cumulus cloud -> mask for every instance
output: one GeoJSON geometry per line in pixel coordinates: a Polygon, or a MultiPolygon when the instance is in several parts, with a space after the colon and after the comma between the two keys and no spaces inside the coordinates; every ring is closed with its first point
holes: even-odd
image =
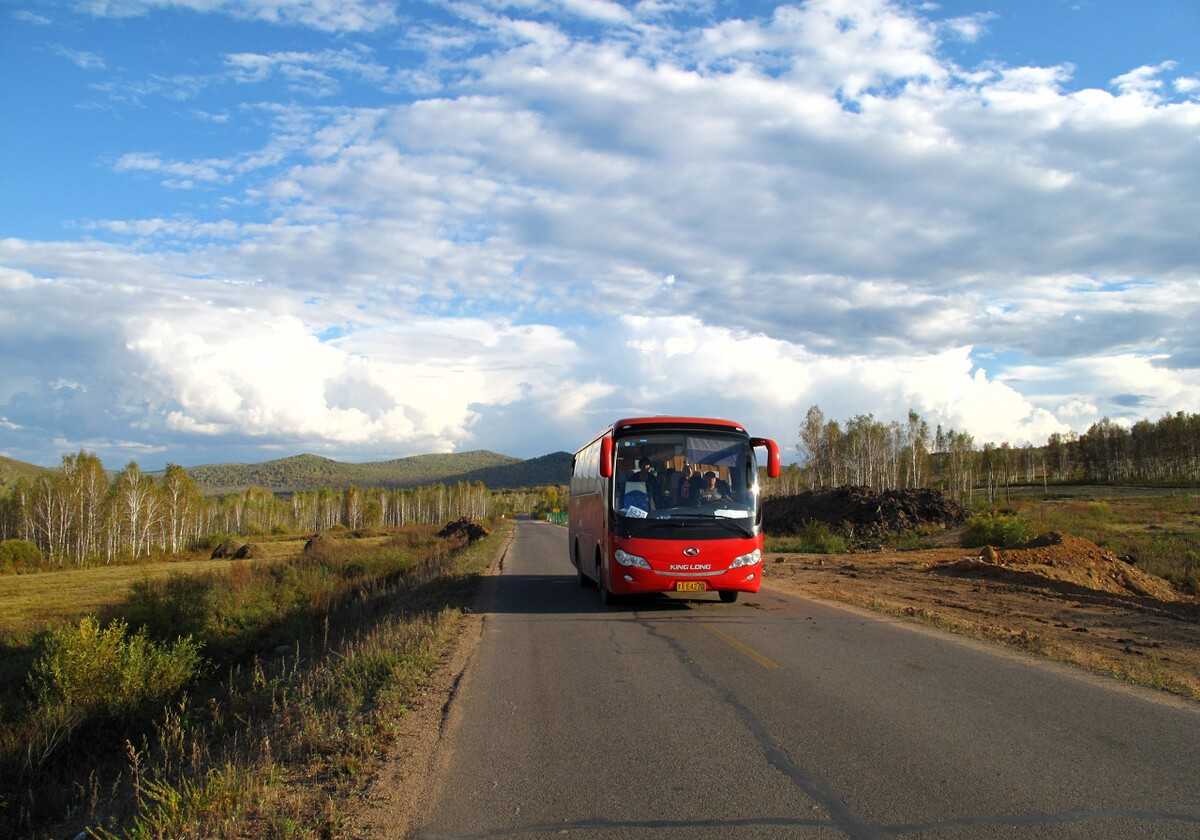
{"type": "MultiPolygon", "coordinates": [[[[226,204],[128,219],[82,220],[88,235],[124,244],[7,242],[0,249],[0,287],[21,292],[22,319],[56,296],[127,289],[141,299],[117,330],[62,332],[39,348],[88,340],[135,373],[119,422],[137,417],[165,441],[310,441],[333,447],[447,447],[508,441],[525,455],[530,428],[552,449],[594,430],[608,415],[639,410],[727,413],[786,439],[812,401],[834,414],[902,415],[909,405],[981,439],[1020,441],[1091,423],[1104,413],[1137,416],[1195,406],[1200,275],[1193,220],[1200,216],[1200,171],[1194,163],[1200,108],[1171,62],[1135,67],[1102,90],[1080,86],[1069,65],[962,67],[946,56],[946,40],[981,38],[988,16],[935,21],[911,4],[817,0],[746,18],[680,2],[555,4],[498,1],[447,6],[448,14],[404,28],[405,48],[425,51],[427,62],[403,76],[407,94],[362,107],[250,102],[230,111],[271,135],[264,145],[187,160],[142,145],[116,158],[115,171],[221,195],[226,204]]],[[[401,76],[378,55],[338,38],[323,49],[229,53],[221,72],[255,94],[270,79],[331,96],[349,79],[393,91],[401,76]]],[[[30,361],[0,389],[0,413],[26,428],[49,428],[112,385],[100,373],[30,361]],[[20,391],[44,407],[38,416],[15,415],[6,401],[20,391]],[[87,392],[48,387],[58,378],[83,383],[87,392]]],[[[331,7],[303,2],[271,19],[334,29],[331,7]]],[[[195,1],[186,7],[260,18],[266,4],[195,1]]],[[[166,0],[91,3],[97,14],[142,14],[166,0]]],[[[118,427],[72,431],[74,438],[131,439],[118,427]]]]}
{"type": "Polygon", "coordinates": [[[941,22],[941,26],[957,38],[969,42],[975,42],[986,32],[987,24],[998,16],[992,12],[982,12],[969,15],[950,18],[941,22]]]}

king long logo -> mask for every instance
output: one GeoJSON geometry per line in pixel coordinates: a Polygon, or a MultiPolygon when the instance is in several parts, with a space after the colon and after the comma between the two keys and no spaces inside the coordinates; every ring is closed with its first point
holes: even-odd
{"type": "Polygon", "coordinates": [[[682,553],[686,556],[691,557],[697,556],[700,552],[699,548],[694,546],[683,549],[682,553]]]}
{"type": "Polygon", "coordinates": [[[679,564],[670,564],[670,571],[675,571],[679,572],[688,571],[706,571],[711,569],[711,564],[692,564],[683,563],[679,564]]]}

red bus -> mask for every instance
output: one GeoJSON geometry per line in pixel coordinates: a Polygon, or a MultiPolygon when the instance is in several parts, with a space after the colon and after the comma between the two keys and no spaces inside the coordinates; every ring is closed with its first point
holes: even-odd
{"type": "Polygon", "coordinates": [[[768,476],[779,476],[780,452],[774,440],[751,437],[738,422],[710,418],[657,416],[620,419],[575,452],[570,489],[569,512],[569,547],[581,586],[597,585],[603,605],[616,596],[665,592],[717,592],[722,602],[735,602],[739,592],[757,592],[761,583],[763,539],[755,447],[766,449],[768,476]]]}

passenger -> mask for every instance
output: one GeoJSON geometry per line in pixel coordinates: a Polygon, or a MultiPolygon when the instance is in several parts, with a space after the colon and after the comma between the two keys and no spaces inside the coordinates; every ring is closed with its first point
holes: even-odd
{"type": "Polygon", "coordinates": [[[722,492],[718,486],[718,479],[716,474],[710,471],[705,474],[704,480],[704,484],[699,494],[700,501],[706,503],[717,502],[727,496],[722,492]]]}
{"type": "Polygon", "coordinates": [[[656,473],[649,459],[650,458],[641,458],[638,470],[630,479],[632,481],[638,481],[644,483],[646,488],[646,492],[650,500],[657,502],[659,491],[659,477],[656,473]]]}
{"type": "Polygon", "coordinates": [[[690,504],[693,498],[691,482],[693,475],[692,465],[685,463],[682,472],[679,477],[678,485],[676,493],[678,499],[678,503],[682,505],[690,504]]]}
{"type": "Polygon", "coordinates": [[[663,461],[658,468],[658,496],[656,500],[658,507],[662,509],[673,507],[677,504],[678,494],[678,487],[680,480],[679,474],[668,462],[663,461]]]}
{"type": "Polygon", "coordinates": [[[698,469],[692,469],[689,481],[689,497],[692,505],[699,504],[699,495],[704,485],[704,480],[698,469]]]}

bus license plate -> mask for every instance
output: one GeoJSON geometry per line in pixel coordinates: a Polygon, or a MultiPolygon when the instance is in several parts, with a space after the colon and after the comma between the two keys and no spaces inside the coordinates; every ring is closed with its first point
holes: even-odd
{"type": "Polygon", "coordinates": [[[690,582],[676,582],[675,591],[680,592],[706,592],[707,586],[704,581],[692,581],[690,582]]]}

